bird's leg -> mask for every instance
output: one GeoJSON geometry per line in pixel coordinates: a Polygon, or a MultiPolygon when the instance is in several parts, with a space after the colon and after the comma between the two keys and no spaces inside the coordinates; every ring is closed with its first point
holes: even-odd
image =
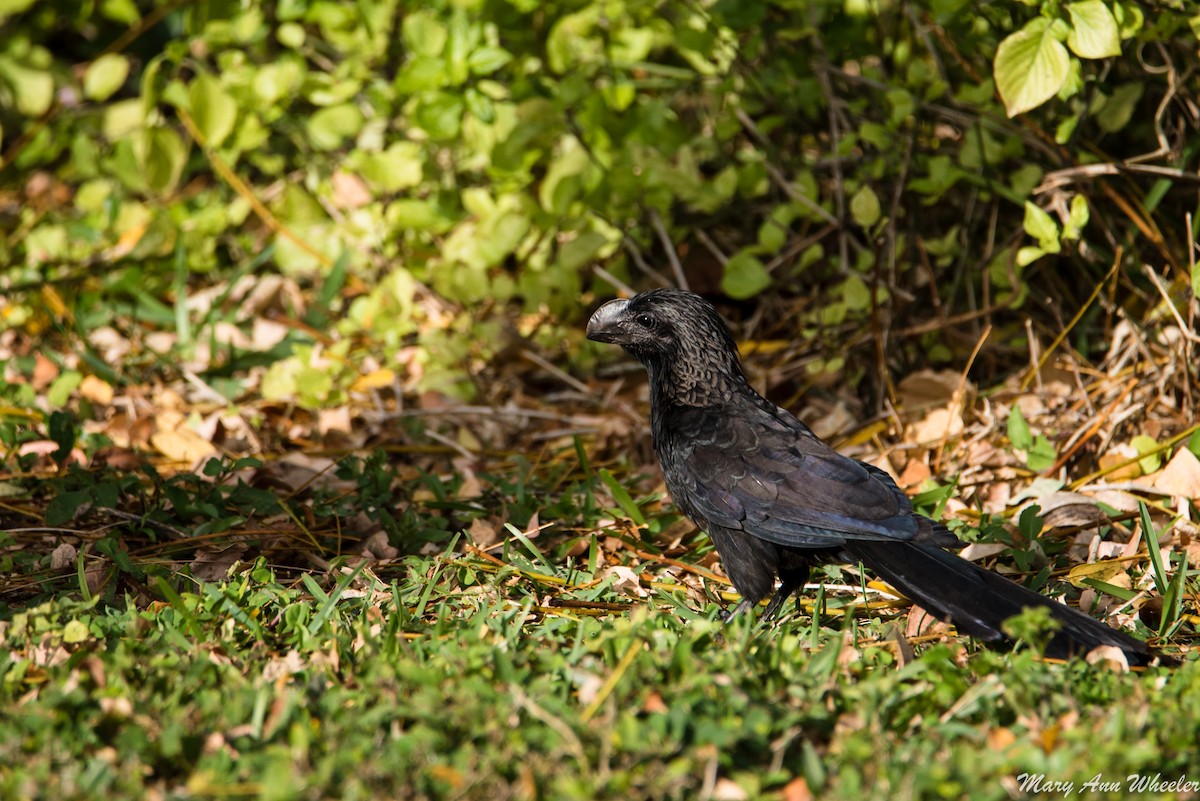
{"type": "Polygon", "coordinates": [[[783,603],[801,589],[806,578],[807,571],[798,577],[789,575],[782,576],[780,586],[771,599],[763,613],[761,619],[765,622],[773,622],[778,615],[783,603]]]}
{"type": "Polygon", "coordinates": [[[731,612],[722,612],[722,621],[727,624],[731,622],[738,616],[748,611],[754,604],[744,597],[734,608],[731,612]]]}

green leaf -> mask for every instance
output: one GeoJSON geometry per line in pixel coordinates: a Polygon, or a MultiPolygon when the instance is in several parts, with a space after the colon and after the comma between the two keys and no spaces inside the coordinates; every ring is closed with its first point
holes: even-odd
{"type": "Polygon", "coordinates": [[[79,643],[87,640],[89,636],[89,632],[86,624],[76,618],[67,623],[63,630],[63,642],[69,644],[79,643]]]}
{"type": "Polygon", "coordinates": [[[1144,474],[1149,474],[1158,470],[1161,465],[1162,459],[1161,453],[1155,453],[1159,446],[1153,438],[1146,435],[1138,435],[1131,438],[1130,445],[1141,454],[1149,454],[1142,457],[1138,462],[1140,468],[1144,474]]]}
{"type": "Polygon", "coordinates": [[[215,148],[220,146],[233,130],[237,116],[237,104],[216,78],[206,73],[202,73],[193,80],[189,88],[189,103],[190,111],[198,128],[203,135],[207,146],[215,148]]]}
{"type": "Polygon", "coordinates": [[[308,131],[311,142],[314,147],[321,150],[332,150],[340,146],[347,137],[357,135],[363,126],[364,120],[361,110],[354,103],[345,103],[319,109],[308,119],[308,131]]]}
{"type": "Polygon", "coordinates": [[[1033,444],[1033,439],[1028,425],[1024,418],[1019,406],[1014,405],[1008,419],[1007,426],[1008,437],[1014,448],[1027,451],[1033,444]]]}
{"type": "Polygon", "coordinates": [[[26,117],[38,117],[48,111],[54,99],[55,84],[52,74],[47,70],[32,68],[5,56],[0,56],[0,79],[6,79],[15,97],[16,110],[26,117]]]}
{"type": "Polygon", "coordinates": [[[1032,263],[1048,253],[1037,246],[1024,246],[1018,249],[1016,256],[1016,262],[1019,267],[1024,267],[1032,263]]]}
{"type": "Polygon", "coordinates": [[[1058,226],[1049,214],[1031,202],[1026,200],[1023,228],[1028,234],[1038,240],[1039,246],[1042,250],[1051,253],[1057,253],[1060,249],[1058,226]]]}
{"type": "Polygon", "coordinates": [[[100,4],[100,10],[104,17],[115,22],[131,27],[142,18],[134,0],[103,0],[100,4]]]}
{"type": "Polygon", "coordinates": [[[70,396],[82,382],[83,374],[74,370],[69,370],[64,372],[55,379],[47,391],[47,402],[51,408],[58,409],[65,406],[70,396]]]}
{"type": "Polygon", "coordinates": [[[396,142],[380,153],[365,154],[357,150],[347,162],[375,187],[385,192],[393,192],[420,185],[423,179],[423,151],[418,143],[406,141],[396,142]]]}
{"type": "Polygon", "coordinates": [[[870,186],[864,185],[855,193],[850,202],[850,208],[853,219],[861,228],[869,228],[875,225],[881,218],[881,206],[877,196],[870,186]]]}
{"type": "Polygon", "coordinates": [[[1022,30],[1008,36],[999,46],[994,63],[994,75],[998,91],[1005,104],[1007,114],[1012,117],[1037,107],[1055,95],[1067,79],[1070,60],[1068,52],[1059,39],[1060,28],[1044,17],[1037,17],[1026,24],[1022,30]]]}
{"type": "Polygon", "coordinates": [[[591,160],[587,152],[575,137],[569,136],[563,139],[558,152],[552,160],[538,189],[538,201],[546,211],[559,215],[566,214],[572,201],[576,199],[584,189],[584,177],[591,167],[591,160]]]}
{"type": "Polygon", "coordinates": [[[38,0],[0,0],[0,22],[11,16],[21,13],[34,5],[38,0]]]}
{"type": "Polygon", "coordinates": [[[446,26],[430,10],[418,10],[405,16],[401,27],[402,37],[408,51],[419,56],[439,56],[442,52],[448,37],[446,26]]]}
{"type": "Polygon", "coordinates": [[[729,297],[740,300],[751,298],[765,290],[771,283],[770,275],[761,262],[747,251],[743,250],[731,257],[725,265],[721,288],[729,297]]]}
{"type": "Polygon", "coordinates": [[[560,267],[569,272],[577,270],[595,257],[600,250],[610,243],[608,239],[604,234],[597,231],[587,231],[566,242],[559,245],[557,263],[560,267]]]}
{"type": "Polygon", "coordinates": [[[1082,228],[1086,226],[1090,218],[1090,213],[1086,198],[1082,193],[1073,197],[1070,206],[1068,221],[1063,229],[1062,240],[1076,240],[1080,237],[1082,228]]]}
{"type": "Polygon", "coordinates": [[[610,491],[621,510],[638,526],[646,526],[646,520],[640,509],[626,490],[614,476],[606,469],[598,469],[598,474],[610,491]]]}
{"type": "Polygon", "coordinates": [[[848,309],[860,311],[867,309],[870,305],[871,293],[865,282],[857,275],[852,275],[842,284],[842,298],[848,309]]]}
{"type": "Polygon", "coordinates": [[[1114,133],[1123,129],[1129,122],[1144,91],[1144,84],[1138,80],[1120,85],[1113,91],[1112,95],[1105,98],[1098,108],[1093,107],[1097,125],[1107,133],[1114,133]]]}
{"type": "Polygon", "coordinates": [[[415,116],[415,121],[431,138],[441,140],[455,140],[459,135],[464,107],[464,103],[461,97],[444,92],[437,92],[430,95],[419,104],[415,116]]]}
{"type": "Polygon", "coordinates": [[[1164,564],[1162,561],[1161,550],[1157,531],[1154,526],[1147,506],[1144,501],[1138,501],[1139,515],[1143,537],[1147,545],[1147,549],[1151,562],[1153,578],[1156,590],[1160,596],[1165,594],[1168,582],[1164,564]]]}
{"type": "Polygon", "coordinates": [[[484,46],[475,50],[468,58],[467,64],[472,73],[479,76],[488,75],[508,64],[512,59],[512,55],[507,51],[501,48],[492,46],[484,46]]]}
{"type": "Polygon", "coordinates": [[[1031,448],[1027,450],[1026,461],[1029,469],[1038,472],[1044,471],[1053,466],[1057,459],[1057,454],[1055,448],[1048,438],[1043,435],[1037,435],[1031,448]]]}
{"type": "Polygon", "coordinates": [[[1118,24],[1109,8],[1100,0],[1084,0],[1083,2],[1069,3],[1066,8],[1071,19],[1072,28],[1067,38],[1067,43],[1073,53],[1083,58],[1097,59],[1121,55],[1118,24]]]}
{"type": "Polygon", "coordinates": [[[134,151],[148,188],[164,194],[169,194],[176,186],[181,176],[186,160],[187,152],[186,145],[178,133],[170,128],[146,128],[134,139],[134,151]]]}
{"type": "Polygon", "coordinates": [[[127,58],[118,54],[110,53],[101,56],[90,64],[84,76],[83,85],[84,95],[92,100],[101,101],[107,99],[123,85],[128,77],[130,66],[127,58]]]}
{"type": "Polygon", "coordinates": [[[46,525],[55,527],[63,525],[73,520],[80,514],[92,507],[90,495],[86,490],[77,490],[56,495],[47,505],[44,515],[46,525]]]}

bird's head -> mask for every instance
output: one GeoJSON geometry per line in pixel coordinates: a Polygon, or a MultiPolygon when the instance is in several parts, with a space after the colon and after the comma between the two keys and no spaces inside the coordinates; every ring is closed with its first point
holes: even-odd
{"type": "Polygon", "coordinates": [[[630,298],[609,301],[594,312],[587,325],[587,337],[591,340],[619,345],[649,368],[653,382],[663,380],[679,391],[692,395],[706,392],[706,386],[723,393],[729,385],[744,383],[735,343],[724,322],[710,303],[694,293],[675,289],[656,289],[630,298]]]}

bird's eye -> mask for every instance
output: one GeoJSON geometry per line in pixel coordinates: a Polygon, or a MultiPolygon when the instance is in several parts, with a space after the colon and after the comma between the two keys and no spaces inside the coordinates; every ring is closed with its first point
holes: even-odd
{"type": "Polygon", "coordinates": [[[653,318],[648,314],[642,313],[644,314],[638,314],[635,318],[635,322],[642,327],[647,328],[651,328],[653,324],[653,318]]]}

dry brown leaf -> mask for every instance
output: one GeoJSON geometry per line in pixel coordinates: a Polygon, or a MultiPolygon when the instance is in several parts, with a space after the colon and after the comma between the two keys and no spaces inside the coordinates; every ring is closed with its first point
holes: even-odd
{"type": "Polygon", "coordinates": [[[1094,665],[1102,662],[1118,672],[1124,673],[1129,671],[1129,664],[1125,652],[1115,646],[1107,645],[1102,645],[1090,651],[1086,656],[1087,663],[1094,665]]]}
{"type": "Polygon", "coordinates": [[[650,593],[642,587],[638,576],[628,566],[620,565],[615,565],[608,568],[601,573],[602,580],[613,578],[613,589],[632,597],[645,597],[650,593]]]}
{"type": "Polygon", "coordinates": [[[305,670],[307,666],[304,658],[297,650],[291,650],[282,657],[275,657],[263,667],[262,677],[265,682],[271,682],[300,673],[305,670]]]}
{"type": "Polygon", "coordinates": [[[717,780],[710,796],[713,801],[744,801],[749,798],[747,791],[730,779],[723,777],[717,780]]]}
{"type": "Polygon", "coordinates": [[[84,377],[79,387],[80,396],[93,403],[106,406],[112,403],[114,396],[113,386],[92,374],[84,377]]]}
{"type": "Polygon", "coordinates": [[[269,351],[285,339],[289,331],[288,326],[261,317],[255,319],[252,326],[250,337],[252,349],[257,352],[269,351]]]}
{"type": "Polygon", "coordinates": [[[457,443],[472,453],[479,453],[483,448],[482,443],[469,429],[464,426],[459,426],[456,439],[457,443]]]}
{"type": "Polygon", "coordinates": [[[782,790],[782,801],[812,801],[814,796],[804,777],[797,777],[789,781],[782,790]]]}
{"type": "MultiPolygon", "coordinates": [[[[952,400],[962,378],[959,372],[951,370],[934,371],[929,369],[923,369],[908,375],[900,383],[897,388],[898,401],[906,411],[915,412],[937,406],[943,406],[952,400]]],[[[975,390],[970,381],[964,383],[964,393],[970,396],[975,390]]]]}
{"type": "Polygon", "coordinates": [[[936,409],[926,414],[922,420],[911,427],[907,437],[912,442],[922,445],[933,445],[939,443],[945,438],[960,436],[965,427],[962,416],[957,407],[953,405],[936,409]]]}
{"type": "Polygon", "coordinates": [[[663,713],[668,712],[669,708],[660,694],[656,692],[651,692],[644,701],[642,708],[644,713],[663,713]]]}
{"type": "Polygon", "coordinates": [[[1108,451],[1099,458],[1099,467],[1103,470],[1113,470],[1105,474],[1106,481],[1117,481],[1122,479],[1135,478],[1141,475],[1141,470],[1136,460],[1117,469],[1112,469],[1127,462],[1131,459],[1137,458],[1140,454],[1133,446],[1126,443],[1122,443],[1110,447],[1108,451]]]}
{"type": "Polygon", "coordinates": [[[120,363],[131,349],[130,341],[115,329],[109,326],[102,326],[89,332],[87,336],[88,341],[96,350],[105,363],[112,365],[120,363]]]}
{"type": "Polygon", "coordinates": [[[903,472],[898,479],[898,484],[903,488],[917,487],[927,480],[931,477],[931,471],[928,465],[918,459],[910,459],[906,465],[903,472]]]}
{"type": "MultiPolygon", "coordinates": [[[[313,456],[297,452],[293,452],[278,460],[269,463],[262,469],[263,473],[294,492],[306,486],[313,485],[325,487],[334,487],[340,482],[335,473],[336,462],[329,457],[313,456]]],[[[347,482],[344,486],[348,492],[351,485],[347,482]]]]}
{"type": "Polygon", "coordinates": [[[466,500],[480,497],[483,493],[483,485],[473,471],[466,471],[462,482],[456,494],[457,498],[461,500],[466,500]]]}
{"type": "Polygon", "coordinates": [[[349,434],[352,430],[350,409],[348,406],[340,406],[335,408],[319,410],[318,415],[317,430],[323,436],[333,432],[349,434]]]}
{"type": "Polygon", "coordinates": [[[40,391],[49,386],[59,376],[59,369],[56,363],[39,351],[34,354],[35,361],[31,379],[31,384],[35,390],[40,391]]]}
{"type": "Polygon", "coordinates": [[[352,392],[365,392],[374,389],[379,389],[391,386],[396,380],[396,375],[393,370],[386,368],[380,368],[360,376],[353,382],[350,388],[352,392]]]}
{"type": "Polygon", "coordinates": [[[1176,498],[1195,499],[1200,498],[1200,461],[1188,448],[1180,448],[1164,469],[1155,475],[1152,479],[1153,486],[1165,494],[1176,498]]]}
{"type": "Polygon", "coordinates": [[[497,528],[483,518],[476,518],[471,523],[467,532],[469,538],[474,545],[479,548],[485,549],[497,543],[500,539],[497,528]]]}
{"type": "Polygon", "coordinates": [[[51,554],[51,569],[56,570],[62,569],[74,565],[77,555],[77,550],[75,546],[65,542],[58,545],[51,554]]]}
{"type": "Polygon", "coordinates": [[[1101,561],[1076,565],[1070,570],[1067,577],[1071,584],[1076,587],[1086,587],[1085,580],[1092,579],[1120,586],[1122,576],[1125,584],[1130,580],[1125,571],[1125,563],[1120,561],[1101,561]]]}
{"type": "Polygon", "coordinates": [[[218,545],[203,545],[198,548],[191,563],[192,573],[195,578],[211,581],[224,579],[228,574],[229,570],[246,552],[248,547],[245,542],[235,541],[233,542],[224,542],[218,545]]]}
{"type": "Polygon", "coordinates": [[[189,463],[194,463],[201,459],[217,455],[217,449],[208,441],[189,429],[182,428],[174,430],[158,431],[150,437],[151,445],[159,452],[173,461],[189,463]]]}
{"type": "Polygon", "coordinates": [[[988,745],[990,750],[998,752],[1003,751],[1012,746],[1017,740],[1016,736],[1008,727],[997,727],[989,730],[987,737],[988,745]]]}
{"type": "Polygon", "coordinates": [[[969,561],[978,561],[998,554],[1006,550],[1008,546],[1000,543],[984,543],[977,542],[969,544],[957,553],[960,557],[969,561]]]}
{"type": "Polygon", "coordinates": [[[857,421],[845,404],[839,401],[830,408],[819,408],[811,404],[803,409],[800,416],[820,438],[827,439],[853,428],[857,421]]]}
{"type": "Polygon", "coordinates": [[[331,180],[333,190],[332,197],[333,204],[338,208],[347,209],[359,208],[371,202],[373,198],[364,181],[357,176],[339,169],[333,173],[331,180]]]}
{"type": "Polygon", "coordinates": [[[949,635],[949,626],[933,614],[919,606],[915,605],[909,609],[906,619],[904,637],[911,638],[928,635],[949,635]]]}
{"type": "Polygon", "coordinates": [[[386,532],[381,529],[373,533],[362,542],[361,553],[371,560],[378,561],[395,559],[399,554],[398,549],[391,545],[386,532]]]}

